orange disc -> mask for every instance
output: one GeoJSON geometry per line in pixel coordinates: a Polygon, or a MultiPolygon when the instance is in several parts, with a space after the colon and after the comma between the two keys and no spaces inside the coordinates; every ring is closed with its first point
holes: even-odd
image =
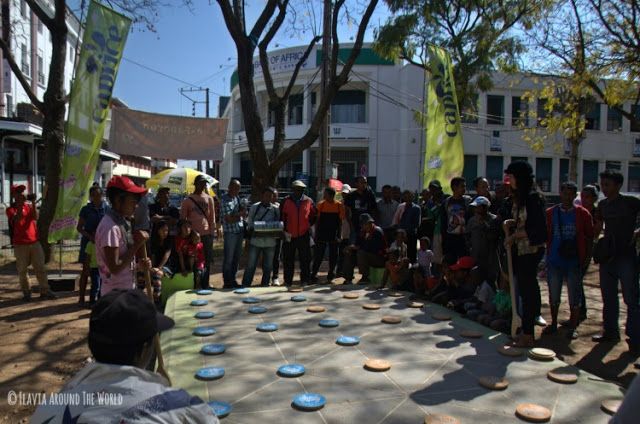
{"type": "Polygon", "coordinates": [[[541,423],[548,422],[551,417],[551,411],[548,409],[542,406],[530,403],[519,404],[516,408],[516,415],[520,418],[526,421],[536,423],[541,423]]]}
{"type": "Polygon", "coordinates": [[[370,371],[374,371],[381,372],[389,370],[391,367],[391,363],[388,361],[380,359],[370,359],[365,362],[364,367],[370,371]]]}
{"type": "Polygon", "coordinates": [[[467,338],[473,338],[475,339],[484,337],[482,332],[466,329],[464,329],[459,332],[460,336],[467,338]]]}
{"type": "Polygon", "coordinates": [[[307,309],[308,312],[317,313],[326,311],[326,308],[322,306],[317,306],[313,305],[315,306],[309,306],[307,309]]]}
{"type": "Polygon", "coordinates": [[[402,322],[402,318],[398,316],[394,315],[386,315],[388,316],[383,316],[383,318],[381,320],[382,323],[391,324],[398,324],[402,322]]]}
{"type": "Polygon", "coordinates": [[[422,308],[424,305],[424,303],[420,302],[412,301],[408,303],[407,306],[411,308],[422,308]]]}
{"type": "Polygon", "coordinates": [[[523,355],[524,351],[521,349],[514,347],[506,345],[502,345],[504,346],[499,346],[497,350],[501,354],[505,356],[512,357],[518,357],[523,355]]]}
{"type": "Polygon", "coordinates": [[[441,321],[448,321],[452,319],[451,315],[446,313],[440,313],[436,312],[431,315],[433,319],[441,321]]]}
{"type": "Polygon", "coordinates": [[[355,299],[359,298],[359,294],[355,293],[347,293],[343,295],[343,298],[348,299],[355,299]]]}
{"type": "Polygon", "coordinates": [[[490,390],[504,390],[508,387],[509,383],[506,379],[502,377],[492,376],[483,376],[478,379],[478,381],[481,386],[490,390]]]}
{"type": "Polygon", "coordinates": [[[609,414],[614,415],[617,411],[622,403],[622,399],[607,399],[601,402],[601,409],[605,412],[609,414]]]}
{"type": "Polygon", "coordinates": [[[380,305],[378,304],[374,304],[368,303],[363,305],[363,308],[367,310],[376,310],[380,309],[380,305]]]}
{"type": "Polygon", "coordinates": [[[452,416],[440,414],[432,414],[426,416],[424,420],[424,424],[460,424],[460,421],[456,418],[452,416]]]}

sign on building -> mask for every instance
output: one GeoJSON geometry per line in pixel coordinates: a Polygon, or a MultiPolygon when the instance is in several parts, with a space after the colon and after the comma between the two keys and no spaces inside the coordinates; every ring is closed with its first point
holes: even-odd
{"type": "MultiPolygon", "coordinates": [[[[295,68],[297,64],[303,56],[307,46],[303,46],[294,48],[276,51],[268,53],[268,59],[270,72],[273,74],[283,72],[292,72],[295,68]]],[[[303,64],[300,69],[303,70],[316,68],[316,54],[314,49],[303,64]]],[[[253,62],[254,72],[255,75],[262,75],[262,67],[259,58],[255,57],[253,62]]]]}

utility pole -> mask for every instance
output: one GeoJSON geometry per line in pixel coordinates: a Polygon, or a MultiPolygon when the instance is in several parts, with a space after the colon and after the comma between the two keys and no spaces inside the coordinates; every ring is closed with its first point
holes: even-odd
{"type": "MultiPolygon", "coordinates": [[[[196,105],[204,102],[205,106],[206,117],[209,118],[209,100],[210,88],[189,88],[180,88],[179,91],[181,95],[187,99],[192,102],[192,116],[195,117],[196,115],[196,105]],[[205,92],[205,101],[196,100],[184,93],[192,93],[195,92],[200,93],[205,92]]],[[[198,159],[197,164],[197,170],[201,172],[203,171],[202,161],[198,159]]],[[[205,161],[204,172],[206,173],[208,166],[208,161],[205,161]]]]}
{"type": "MultiPolygon", "coordinates": [[[[329,58],[331,47],[332,21],[332,5],[331,0],[324,0],[323,17],[322,57],[321,82],[321,91],[320,102],[325,94],[329,76],[329,58]]],[[[324,186],[328,177],[328,170],[331,163],[330,156],[329,128],[330,122],[330,108],[326,115],[320,131],[319,142],[319,149],[320,153],[318,163],[318,179],[317,183],[318,199],[322,198],[324,186]]]]}

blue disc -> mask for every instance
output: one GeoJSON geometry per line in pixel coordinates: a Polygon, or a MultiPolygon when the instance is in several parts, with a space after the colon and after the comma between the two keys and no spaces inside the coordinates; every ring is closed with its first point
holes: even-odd
{"type": "Polygon", "coordinates": [[[223,353],[227,350],[224,344],[206,344],[201,348],[200,353],[207,355],[218,355],[223,353]]]}
{"type": "Polygon", "coordinates": [[[241,288],[234,290],[234,293],[239,294],[246,294],[250,292],[250,289],[246,288],[241,288]]]}
{"type": "Polygon", "coordinates": [[[354,346],[359,344],[360,342],[360,338],[356,336],[341,336],[337,338],[336,343],[343,346],[354,346]]]}
{"type": "Polygon", "coordinates": [[[196,293],[198,295],[211,295],[213,292],[213,290],[207,289],[199,289],[201,290],[196,290],[195,294],[196,293]]]}
{"type": "Polygon", "coordinates": [[[230,414],[232,410],[232,406],[228,403],[219,401],[210,401],[212,402],[208,402],[208,404],[218,418],[223,418],[230,414]]]}
{"type": "Polygon", "coordinates": [[[267,312],[267,308],[263,306],[253,306],[248,309],[248,312],[252,314],[261,314],[267,312]]]}
{"type": "Polygon", "coordinates": [[[253,304],[260,303],[260,299],[259,299],[255,297],[248,297],[243,299],[243,303],[248,304],[253,304]]]}
{"type": "Polygon", "coordinates": [[[208,301],[203,299],[198,299],[191,301],[190,305],[193,306],[204,306],[208,304],[208,301]]]}
{"type": "Polygon", "coordinates": [[[307,298],[305,296],[301,295],[292,296],[290,300],[294,302],[302,302],[307,300],[307,298]]]}
{"type": "Polygon", "coordinates": [[[278,375],[284,377],[288,377],[293,378],[301,376],[305,373],[305,367],[300,364],[287,364],[279,367],[277,371],[278,375]]]}
{"type": "Polygon", "coordinates": [[[206,326],[200,326],[202,327],[197,327],[194,329],[192,334],[195,336],[200,336],[204,337],[205,336],[209,336],[215,334],[216,332],[215,328],[206,326]]]}
{"type": "Polygon", "coordinates": [[[262,323],[257,325],[256,330],[262,332],[270,332],[277,331],[279,326],[275,323],[262,323]]]}
{"type": "Polygon", "coordinates": [[[221,378],[225,375],[225,370],[221,367],[206,367],[198,370],[195,376],[197,379],[204,380],[215,380],[221,378]]]}
{"type": "Polygon", "coordinates": [[[215,316],[214,312],[208,311],[200,311],[202,312],[197,312],[194,316],[195,318],[200,319],[209,319],[214,317],[215,316]]]}
{"type": "Polygon", "coordinates": [[[294,407],[304,411],[313,411],[321,409],[326,403],[325,397],[319,394],[315,393],[303,393],[295,396],[292,403],[294,407]]]}
{"type": "Polygon", "coordinates": [[[339,321],[334,319],[323,319],[319,321],[319,326],[327,328],[338,327],[339,325],[339,321]]]}

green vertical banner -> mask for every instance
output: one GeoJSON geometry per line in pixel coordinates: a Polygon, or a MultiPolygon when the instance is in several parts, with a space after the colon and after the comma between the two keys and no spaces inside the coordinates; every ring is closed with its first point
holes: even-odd
{"type": "Polygon", "coordinates": [[[439,47],[431,46],[429,50],[429,71],[430,76],[427,88],[426,123],[426,150],[423,173],[424,177],[423,183],[426,188],[431,180],[436,179],[440,181],[445,192],[451,192],[449,181],[454,177],[462,175],[464,164],[464,152],[460,118],[453,74],[453,68],[450,56],[447,51],[439,47]]]}
{"type": "Polygon", "coordinates": [[[77,235],[76,228],[79,212],[88,199],[88,191],[92,183],[96,170],[112,93],[124,47],[132,20],[92,0],[89,7],[79,59],[77,65],[75,79],[72,84],[61,182],[55,214],[50,228],[49,239],[50,243],[65,239],[75,239],[77,235]]]}

